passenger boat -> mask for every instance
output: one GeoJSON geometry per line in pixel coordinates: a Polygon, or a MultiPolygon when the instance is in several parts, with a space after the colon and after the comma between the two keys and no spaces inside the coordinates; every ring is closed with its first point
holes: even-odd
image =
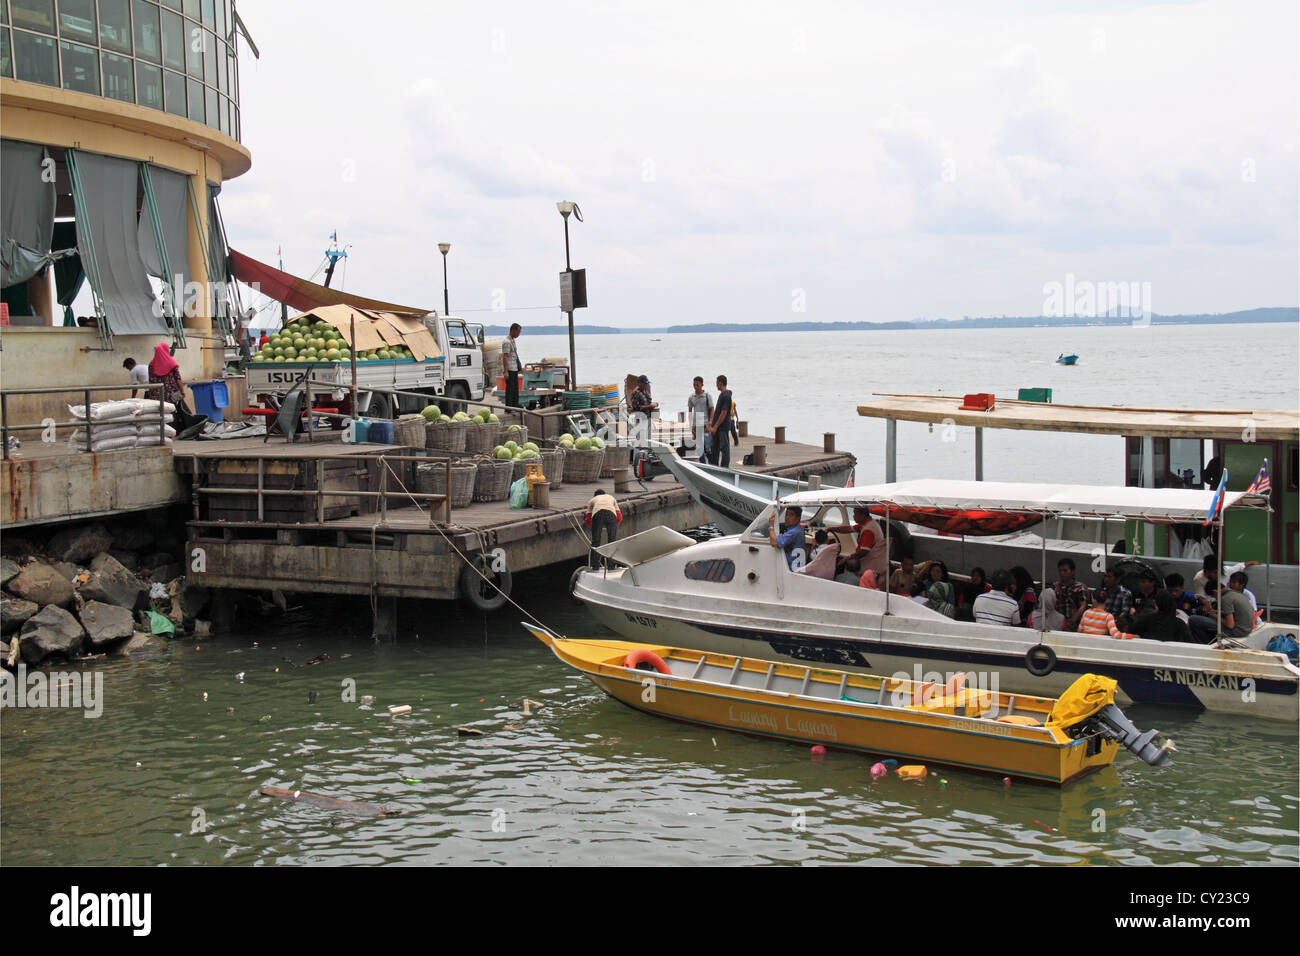
{"type": "Polygon", "coordinates": [[[797,666],[655,644],[564,638],[525,623],[524,627],[611,697],[646,713],[699,725],[806,744],[925,763],[935,763],[1062,786],[1113,763],[1120,742],[1151,766],[1170,763],[1171,742],[1157,743],[1158,731],[1139,732],[1114,704],[1115,682],[1089,674],[1079,677],[1059,699],[1010,695],[966,687],[959,678],[942,688],[907,680],[806,666],[797,666]]]}
{"type": "Polygon", "coordinates": [[[1056,361],[1059,364],[1068,366],[1072,366],[1076,364],[1079,356],[1075,354],[1066,355],[1061,353],[1056,361]]]}
{"type": "MultiPolygon", "coordinates": [[[[1204,514],[1184,523],[1154,524],[1132,519],[1103,520],[1070,515],[1051,516],[1037,527],[1002,536],[943,535],[912,528],[927,537],[915,543],[916,553],[957,566],[993,568],[1032,565],[1045,535],[1049,568],[1061,557],[1072,556],[1083,571],[1084,558],[1105,550],[1108,561],[1136,558],[1154,568],[1162,578],[1178,572],[1188,587],[1221,538],[1226,563],[1259,562],[1248,570],[1249,585],[1262,610],[1281,611],[1293,622],[1300,613],[1300,413],[1293,410],[1146,408],[1071,405],[998,398],[993,409],[975,412],[962,410],[960,397],[885,393],[857,406],[859,416],[885,419],[885,482],[897,481],[898,421],[943,425],[955,439],[958,429],[971,427],[974,434],[974,478],[983,479],[983,437],[986,429],[1026,431],[1025,441],[1035,441],[1035,433],[1052,432],[1120,438],[1114,458],[1124,486],[1151,489],[1215,489],[1226,471],[1228,492],[1250,488],[1265,462],[1271,474],[1265,508],[1236,509],[1226,514],[1222,536],[1203,526],[1204,514]]],[[[1079,443],[1077,455],[1097,458],[1100,444],[1096,438],[1079,443]]]]}
{"type": "MultiPolygon", "coordinates": [[[[1296,722],[1300,670],[1283,655],[1263,649],[1276,634],[1296,634],[1296,627],[1263,623],[1241,641],[1222,641],[1216,646],[1138,639],[1121,641],[1070,632],[957,621],[908,598],[789,571],[784,554],[769,544],[768,516],[786,504],[801,508],[808,530],[849,524],[853,507],[863,506],[882,516],[888,532],[890,513],[897,508],[977,510],[1015,514],[1132,517],[1155,523],[1204,517],[1211,492],[935,480],[794,493],[767,507],[743,533],[698,543],[662,526],[597,549],[616,569],[580,571],[573,580],[573,593],[602,624],[631,641],[693,648],[700,651],[922,678],[924,672],[979,672],[987,687],[1011,693],[1057,696],[1084,672],[1115,678],[1120,702],[1159,703],[1296,722]]],[[[1249,507],[1251,495],[1226,493],[1226,508],[1249,507]]],[[[1047,575],[1042,561],[1033,569],[1047,575]]]]}

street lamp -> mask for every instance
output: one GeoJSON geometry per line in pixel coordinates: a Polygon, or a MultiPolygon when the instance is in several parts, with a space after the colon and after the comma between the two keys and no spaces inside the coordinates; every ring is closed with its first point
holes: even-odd
{"type": "Polygon", "coordinates": [[[441,243],[437,246],[443,257],[444,273],[444,315],[449,315],[447,272],[447,256],[451,247],[450,243],[441,243]]]}
{"type": "MultiPolygon", "coordinates": [[[[572,270],[570,262],[570,254],[568,224],[569,217],[572,213],[579,222],[583,221],[581,211],[575,202],[567,201],[557,201],[556,205],[564,221],[566,260],[566,273],[571,277],[572,270]]],[[[573,308],[567,309],[570,359],[569,376],[569,389],[575,388],[577,380],[576,371],[576,355],[574,335],[573,308]]]]}

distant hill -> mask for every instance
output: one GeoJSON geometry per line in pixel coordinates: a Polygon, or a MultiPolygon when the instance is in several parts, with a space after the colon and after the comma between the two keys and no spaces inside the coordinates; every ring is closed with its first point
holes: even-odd
{"type": "MultiPolygon", "coordinates": [[[[1135,320],[1129,316],[1111,315],[1084,317],[1050,317],[1039,315],[1025,317],[997,316],[954,319],[919,319],[885,322],[857,321],[847,322],[715,323],[688,324],[657,328],[621,328],[591,325],[575,325],[575,334],[661,334],[769,332],[848,331],[913,330],[923,331],[944,329],[1045,327],[1060,328],[1095,326],[1131,326],[1135,320]]],[[[1171,325],[1282,323],[1300,323],[1300,307],[1269,307],[1234,312],[1169,315],[1152,314],[1151,325],[1171,325]]],[[[567,325],[525,325],[526,333],[537,335],[567,335],[567,325]]],[[[508,334],[508,326],[485,326],[485,335],[502,336],[508,334]]]]}

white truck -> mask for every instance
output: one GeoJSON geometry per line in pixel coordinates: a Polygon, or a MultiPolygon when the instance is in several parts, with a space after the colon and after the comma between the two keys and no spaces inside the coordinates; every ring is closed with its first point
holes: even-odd
{"type": "Polygon", "coordinates": [[[384,329],[384,340],[379,339],[374,323],[385,321],[371,313],[365,330],[355,328],[356,311],[333,305],[295,318],[285,329],[299,327],[304,317],[316,320],[317,327],[334,326],[346,346],[354,330],[356,334],[356,363],[357,409],[350,409],[352,370],[347,347],[337,359],[304,356],[294,349],[268,342],[247,366],[247,393],[263,402],[269,394],[280,398],[303,379],[310,364],[313,382],[337,385],[337,389],[320,388],[321,399],[326,396],[344,414],[364,415],[370,418],[394,418],[403,413],[420,411],[431,398],[443,397],[479,401],[484,397],[482,326],[468,324],[461,318],[428,313],[419,320],[422,330],[396,316],[394,324],[384,329]],[[392,346],[391,355],[411,353],[411,357],[361,358],[386,349],[367,349],[367,345],[392,346]],[[419,393],[420,397],[375,391],[380,388],[419,393]]]}

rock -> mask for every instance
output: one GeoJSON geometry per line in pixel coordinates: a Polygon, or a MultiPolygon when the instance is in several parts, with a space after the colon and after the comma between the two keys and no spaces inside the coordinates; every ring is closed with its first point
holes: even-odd
{"type": "Polygon", "coordinates": [[[59,561],[51,565],[55,570],[73,584],[75,589],[77,576],[85,570],[84,568],[69,562],[59,561]]]}
{"type": "Polygon", "coordinates": [[[112,533],[112,547],[114,552],[121,551],[140,552],[154,544],[154,535],[148,527],[142,524],[133,524],[115,528],[112,533]]]}
{"type": "Polygon", "coordinates": [[[43,606],[48,605],[68,606],[72,603],[73,587],[70,581],[52,567],[38,562],[33,562],[15,578],[10,581],[8,588],[11,593],[19,597],[43,606]]]}
{"type": "Polygon", "coordinates": [[[154,568],[164,566],[168,564],[176,563],[176,559],[174,555],[164,552],[157,552],[144,556],[139,563],[139,567],[142,572],[150,571],[154,568]]]}
{"type": "Polygon", "coordinates": [[[10,644],[6,641],[0,640],[0,665],[6,665],[10,651],[10,644]]]}
{"type": "Polygon", "coordinates": [[[183,625],[187,628],[207,609],[210,602],[210,593],[208,589],[199,585],[187,583],[187,579],[178,577],[168,582],[167,593],[172,603],[167,616],[178,626],[183,625]]]}
{"type": "Polygon", "coordinates": [[[115,653],[130,656],[152,653],[160,653],[166,650],[166,642],[160,638],[149,633],[136,631],[129,640],[114,649],[115,653]]]}
{"type": "Polygon", "coordinates": [[[28,664],[36,663],[53,654],[60,654],[69,657],[76,655],[83,642],[85,633],[81,625],[70,612],[50,604],[24,623],[21,633],[21,655],[28,664]]]}
{"type": "Polygon", "coordinates": [[[204,620],[196,620],[194,626],[193,636],[197,638],[204,637],[210,637],[212,633],[212,625],[210,621],[204,620]]]}
{"type": "Polygon", "coordinates": [[[16,562],[8,558],[0,558],[0,586],[8,585],[9,581],[18,575],[22,571],[16,562]]]}
{"type": "Polygon", "coordinates": [[[17,630],[29,619],[39,611],[39,605],[33,602],[5,595],[0,600],[0,633],[7,634],[17,630]]]}
{"type": "Polygon", "coordinates": [[[76,526],[59,531],[47,543],[46,552],[53,557],[66,561],[77,562],[84,562],[108,550],[112,544],[112,536],[102,523],[97,522],[86,526],[76,526]]]}
{"type": "Polygon", "coordinates": [[[127,608],[115,606],[96,601],[90,601],[80,613],[80,619],[92,648],[98,650],[132,635],[134,631],[134,623],[131,611],[127,608]]]}
{"type": "Polygon", "coordinates": [[[153,569],[149,576],[150,582],[166,583],[180,576],[184,571],[184,567],[179,564],[168,564],[153,569]]]}
{"type": "Polygon", "coordinates": [[[139,557],[134,551],[126,550],[119,550],[115,548],[108,552],[122,565],[129,570],[134,571],[138,569],[139,563],[139,557]]]}
{"type": "Polygon", "coordinates": [[[80,592],[87,602],[96,601],[132,609],[145,599],[146,586],[134,575],[109,554],[101,554],[90,563],[90,580],[80,586],[80,592]]]}
{"type": "Polygon", "coordinates": [[[30,555],[40,550],[38,543],[35,539],[14,533],[7,533],[0,537],[0,551],[12,558],[22,558],[30,555]]]}

